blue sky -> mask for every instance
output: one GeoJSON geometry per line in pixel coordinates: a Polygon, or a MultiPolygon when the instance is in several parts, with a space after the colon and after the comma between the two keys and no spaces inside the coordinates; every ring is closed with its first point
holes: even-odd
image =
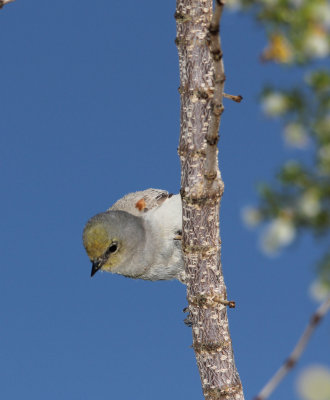
{"type": "MultiPolygon", "coordinates": [[[[17,0],[0,10],[0,133],[0,145],[2,221],[0,233],[1,261],[0,300],[0,395],[2,399],[71,399],[202,399],[200,383],[191,345],[191,330],[184,325],[185,287],[177,282],[146,282],[104,273],[90,279],[90,264],[82,246],[82,228],[89,217],[108,208],[117,199],[128,192],[153,187],[179,192],[180,168],[177,152],[179,133],[178,59],[175,44],[175,2],[133,1],[78,1],[54,2],[17,0]]],[[[236,300],[237,308],[228,312],[237,366],[248,398],[254,395],[287,356],[316,306],[308,297],[307,291],[314,274],[314,263],[320,253],[315,241],[306,236],[280,257],[269,259],[259,251],[256,234],[246,229],[241,222],[241,208],[256,201],[255,183],[270,178],[283,160],[295,156],[294,152],[284,147],[278,124],[265,118],[258,104],[258,93],[263,83],[271,82],[283,84],[297,80],[297,71],[259,63],[258,56],[265,43],[264,34],[250,17],[224,12],[222,28],[227,92],[244,95],[244,102],[239,105],[227,100],[221,126],[220,165],[225,184],[225,192],[221,206],[221,231],[223,247],[223,266],[230,299],[236,300]]],[[[327,319],[316,333],[296,370],[285,381],[273,396],[282,400],[297,399],[293,381],[305,365],[329,362],[329,323],[327,319]]]]}

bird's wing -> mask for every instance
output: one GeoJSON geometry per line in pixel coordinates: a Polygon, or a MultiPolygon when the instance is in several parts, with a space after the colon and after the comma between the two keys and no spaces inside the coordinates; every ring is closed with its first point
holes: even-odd
{"type": "Polygon", "coordinates": [[[130,193],[126,195],[109,208],[109,210],[119,210],[128,212],[136,216],[140,216],[152,209],[159,207],[164,201],[173,196],[173,195],[164,190],[158,189],[147,189],[147,190],[130,193]]]}

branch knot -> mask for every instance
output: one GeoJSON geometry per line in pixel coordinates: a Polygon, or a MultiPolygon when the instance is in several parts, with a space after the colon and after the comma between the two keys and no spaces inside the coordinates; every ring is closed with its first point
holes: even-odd
{"type": "Polygon", "coordinates": [[[214,205],[214,203],[219,202],[223,193],[223,190],[224,186],[222,180],[220,184],[219,190],[216,191],[207,195],[205,194],[200,195],[196,195],[193,193],[187,194],[185,190],[181,188],[180,192],[182,200],[187,204],[192,205],[204,206],[209,204],[214,205]]]}
{"type": "Polygon", "coordinates": [[[193,296],[188,296],[187,298],[189,305],[191,305],[205,309],[210,308],[215,308],[219,306],[219,304],[221,304],[229,307],[230,308],[235,308],[236,304],[235,301],[229,301],[223,298],[218,294],[201,294],[193,296]]]}
{"type": "Polygon", "coordinates": [[[188,245],[182,244],[182,251],[186,254],[200,254],[203,256],[212,255],[210,254],[215,254],[218,252],[219,248],[218,246],[204,246],[192,245],[188,245]]]}
{"type": "Polygon", "coordinates": [[[231,398],[234,398],[234,395],[242,391],[242,386],[243,385],[239,384],[238,385],[230,386],[224,386],[221,388],[215,388],[208,386],[204,386],[203,389],[205,399],[210,400],[223,400],[231,398]]]}
{"type": "Polygon", "coordinates": [[[194,342],[192,346],[195,352],[201,353],[202,352],[210,352],[208,353],[214,352],[218,352],[231,345],[231,341],[229,340],[225,341],[225,340],[221,342],[214,342],[202,343],[194,342]]]}
{"type": "Polygon", "coordinates": [[[174,13],[174,17],[177,22],[185,22],[191,19],[188,15],[183,14],[182,12],[177,11],[174,13]]]}

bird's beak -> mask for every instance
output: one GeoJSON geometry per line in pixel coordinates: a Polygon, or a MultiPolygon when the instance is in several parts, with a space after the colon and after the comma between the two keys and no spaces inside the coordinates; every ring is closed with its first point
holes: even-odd
{"type": "Polygon", "coordinates": [[[97,271],[101,268],[102,264],[100,261],[93,261],[92,264],[91,277],[93,277],[97,271]]]}

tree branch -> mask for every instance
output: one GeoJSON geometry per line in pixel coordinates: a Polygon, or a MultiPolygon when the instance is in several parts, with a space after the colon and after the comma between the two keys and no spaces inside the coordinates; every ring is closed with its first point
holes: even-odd
{"type": "Polygon", "coordinates": [[[324,301],[314,314],[312,316],[309,323],[292,352],[285,362],[263,388],[254,400],[262,400],[267,399],[283,379],[297,363],[306,347],[310,338],[316,327],[327,313],[330,309],[330,297],[324,301]]]}
{"type": "Polygon", "coordinates": [[[218,166],[218,133],[221,115],[223,111],[222,99],[225,79],[219,34],[219,24],[224,2],[217,0],[212,15],[212,0],[178,0],[175,16],[177,24],[177,34],[176,43],[178,47],[180,70],[181,125],[180,134],[179,153],[181,164],[181,192],[183,208],[183,223],[182,246],[186,269],[187,296],[193,335],[193,346],[201,378],[204,397],[210,400],[221,399],[244,400],[242,386],[235,365],[227,318],[227,306],[233,306],[235,302],[228,302],[221,266],[221,242],[219,236],[219,206],[223,190],[223,183],[218,166]]]}
{"type": "Polygon", "coordinates": [[[7,4],[16,1],[14,0],[0,0],[0,9],[4,7],[3,6],[7,4]]]}
{"type": "Polygon", "coordinates": [[[223,93],[223,97],[230,99],[238,103],[240,103],[243,99],[244,98],[240,95],[232,95],[225,93],[223,93]]]}

